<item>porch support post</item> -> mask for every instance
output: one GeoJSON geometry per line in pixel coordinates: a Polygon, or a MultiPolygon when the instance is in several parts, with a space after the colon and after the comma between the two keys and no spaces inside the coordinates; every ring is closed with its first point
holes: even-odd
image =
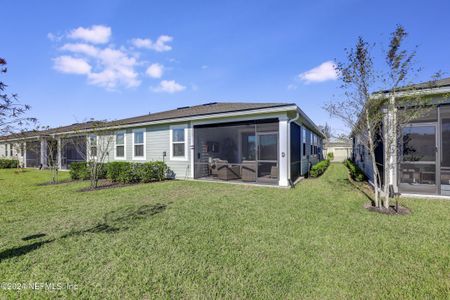
{"type": "Polygon", "coordinates": [[[60,170],[62,167],[62,148],[61,139],[59,136],[57,139],[57,155],[58,169],[60,170]]]}
{"type": "Polygon", "coordinates": [[[40,142],[40,163],[41,163],[43,167],[47,167],[46,155],[47,149],[47,144],[45,139],[43,137],[40,142]]]}
{"type": "Polygon", "coordinates": [[[23,150],[24,148],[23,157],[23,164],[24,168],[27,168],[27,143],[25,142],[23,142],[23,150]]]}
{"type": "Polygon", "coordinates": [[[289,152],[288,145],[288,116],[280,116],[279,119],[279,186],[283,186],[285,187],[289,186],[288,179],[288,162],[289,164],[288,156],[289,152]]]}

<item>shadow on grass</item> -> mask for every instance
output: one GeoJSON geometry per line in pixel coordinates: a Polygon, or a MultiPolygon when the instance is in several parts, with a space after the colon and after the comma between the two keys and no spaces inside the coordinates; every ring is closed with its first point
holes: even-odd
{"type": "MultiPolygon", "coordinates": [[[[129,226],[133,225],[133,222],[150,217],[165,211],[167,207],[167,204],[162,204],[158,203],[153,205],[143,205],[137,208],[129,208],[110,212],[105,214],[102,221],[91,227],[84,229],[72,231],[59,237],[59,238],[36,242],[23,246],[11,248],[0,252],[0,263],[4,260],[25,255],[37,249],[46,244],[51,243],[59,239],[65,239],[70,237],[83,235],[86,234],[96,234],[105,233],[110,234],[129,229],[129,226]]],[[[44,232],[23,237],[22,241],[27,241],[40,238],[46,236],[44,232]]]]}
{"type": "Polygon", "coordinates": [[[44,233],[38,233],[36,234],[30,235],[22,238],[23,241],[26,241],[39,238],[46,236],[46,234],[44,233]]]}
{"type": "Polygon", "coordinates": [[[47,241],[42,241],[23,246],[11,248],[4,251],[0,252],[0,262],[4,260],[9,259],[15,257],[17,257],[28,254],[28,253],[38,249],[45,244],[53,242],[55,240],[45,240],[47,241]]]}

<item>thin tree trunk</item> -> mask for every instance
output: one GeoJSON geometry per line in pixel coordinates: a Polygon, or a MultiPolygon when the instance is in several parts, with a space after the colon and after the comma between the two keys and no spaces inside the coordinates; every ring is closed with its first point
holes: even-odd
{"type": "Polygon", "coordinates": [[[370,125],[369,117],[369,113],[367,109],[365,109],[366,126],[367,128],[368,133],[369,151],[371,157],[374,186],[374,203],[376,207],[379,207],[379,198],[378,179],[378,170],[376,166],[375,155],[373,148],[374,146],[372,131],[370,125]]]}
{"type": "MultiPolygon", "coordinates": [[[[393,173],[394,163],[394,156],[397,152],[395,150],[397,138],[397,127],[395,98],[395,94],[390,97],[389,101],[388,114],[388,127],[386,139],[386,143],[388,148],[386,160],[387,166],[386,166],[388,171],[387,176],[388,178],[386,182],[390,184],[391,178],[391,173],[393,173]]],[[[388,189],[386,194],[385,192],[384,203],[384,207],[389,208],[390,201],[388,189]]],[[[388,186],[388,184],[385,185],[388,186]]]]}

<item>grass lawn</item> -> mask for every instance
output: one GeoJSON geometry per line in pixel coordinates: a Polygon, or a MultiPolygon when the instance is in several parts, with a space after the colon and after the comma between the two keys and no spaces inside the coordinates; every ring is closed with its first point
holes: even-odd
{"type": "Polygon", "coordinates": [[[135,298],[275,298],[447,298],[450,292],[450,201],[401,199],[401,204],[410,208],[413,214],[406,216],[389,216],[369,212],[362,208],[367,199],[348,182],[344,165],[332,164],[327,172],[318,179],[304,180],[294,189],[265,188],[187,181],[172,181],[88,192],[77,192],[80,188],[88,186],[87,182],[67,183],[54,186],[38,185],[51,179],[48,172],[32,170],[18,174],[11,170],[0,170],[0,285],[0,298],[32,297],[135,298]],[[24,289],[20,291],[7,290],[4,283],[21,283],[76,284],[78,289],[42,290],[24,289]]]}

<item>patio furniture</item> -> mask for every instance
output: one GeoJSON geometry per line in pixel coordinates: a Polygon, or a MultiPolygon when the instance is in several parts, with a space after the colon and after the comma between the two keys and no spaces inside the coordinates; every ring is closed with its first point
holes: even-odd
{"type": "Polygon", "coordinates": [[[239,179],[240,177],[240,166],[236,165],[232,165],[228,164],[228,162],[224,161],[227,163],[216,163],[217,173],[217,177],[222,180],[228,181],[229,180],[239,179]]]}
{"type": "Polygon", "coordinates": [[[273,178],[277,179],[279,175],[279,170],[277,166],[272,166],[271,171],[270,177],[273,178]]]}
{"type": "Polygon", "coordinates": [[[209,174],[215,177],[219,176],[218,175],[218,165],[221,166],[224,164],[228,164],[228,161],[219,159],[220,158],[210,158],[209,161],[209,174]]]}
{"type": "Polygon", "coordinates": [[[256,181],[256,161],[249,161],[243,160],[245,161],[242,161],[240,173],[241,173],[241,178],[243,181],[254,182],[256,181]]]}

